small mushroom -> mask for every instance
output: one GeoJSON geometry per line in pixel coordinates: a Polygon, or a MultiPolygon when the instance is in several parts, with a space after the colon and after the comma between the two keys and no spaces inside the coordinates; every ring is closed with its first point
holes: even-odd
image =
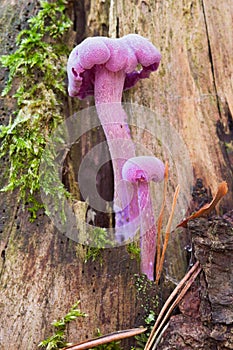
{"type": "MultiPolygon", "coordinates": [[[[114,199],[115,225],[116,229],[126,223],[126,220],[131,220],[124,211],[124,204],[122,201],[122,168],[126,160],[135,156],[135,147],[130,134],[130,130],[126,122],[127,118],[126,114],[121,105],[122,93],[124,89],[128,89],[135,85],[140,79],[148,78],[151,72],[156,71],[159,65],[161,57],[160,53],[148,39],[136,34],[130,34],[118,39],[113,39],[105,37],[93,37],[85,39],[82,43],[75,47],[69,56],[67,68],[69,85],[68,90],[70,96],[82,99],[89,95],[94,95],[97,112],[106,136],[112,160],[114,175],[114,199]],[[139,64],[142,69],[137,69],[139,64]]],[[[137,211],[136,206],[133,210],[137,211]]]]}
{"type": "Polygon", "coordinates": [[[157,158],[152,156],[142,156],[138,157],[134,157],[126,161],[122,169],[122,178],[137,186],[139,214],[140,216],[140,237],[141,259],[141,272],[147,275],[148,279],[154,280],[154,265],[155,259],[156,237],[156,227],[155,225],[153,208],[149,188],[149,181],[160,182],[164,179],[165,166],[163,162],[157,158]]]}

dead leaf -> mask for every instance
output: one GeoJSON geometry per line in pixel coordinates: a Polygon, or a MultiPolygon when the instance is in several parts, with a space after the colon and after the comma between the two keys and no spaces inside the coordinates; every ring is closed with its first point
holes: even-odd
{"type": "Polygon", "coordinates": [[[228,191],[228,187],[227,182],[223,181],[225,182],[220,183],[218,187],[218,190],[215,196],[211,202],[212,203],[206,204],[196,212],[194,213],[177,225],[177,227],[187,227],[187,224],[189,221],[199,217],[207,216],[212,210],[214,210],[218,202],[226,195],[228,191]]]}

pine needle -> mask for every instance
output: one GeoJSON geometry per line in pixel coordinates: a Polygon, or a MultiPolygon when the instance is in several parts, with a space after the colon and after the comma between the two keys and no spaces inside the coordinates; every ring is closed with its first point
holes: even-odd
{"type": "Polygon", "coordinates": [[[76,344],[69,346],[62,350],[81,350],[90,349],[100,345],[103,345],[114,341],[119,341],[123,339],[135,336],[145,332],[147,328],[139,327],[141,328],[137,328],[120,331],[109,334],[92,339],[76,344]]]}
{"type": "Polygon", "coordinates": [[[165,303],[158,316],[155,324],[153,328],[146,344],[144,350],[152,350],[156,348],[152,346],[154,343],[156,338],[164,326],[164,325],[174,309],[179,303],[186,293],[200,272],[202,268],[200,267],[200,263],[197,261],[180,282],[171,294],[165,303]],[[176,298],[174,301],[175,296],[176,298]]]}
{"type": "Polygon", "coordinates": [[[168,161],[166,161],[165,164],[164,182],[163,195],[163,199],[161,208],[159,216],[157,222],[157,243],[156,241],[157,247],[156,268],[156,276],[157,276],[160,263],[161,255],[161,233],[162,225],[164,214],[165,207],[166,201],[167,190],[168,184],[168,178],[169,172],[168,161]]]}
{"type": "Polygon", "coordinates": [[[176,188],[174,195],[173,200],[171,211],[166,228],[166,232],[165,235],[163,248],[158,269],[158,273],[156,275],[156,283],[158,284],[162,271],[165,257],[166,250],[167,248],[170,235],[171,227],[175,209],[179,193],[180,189],[180,188],[179,184],[176,188]]]}

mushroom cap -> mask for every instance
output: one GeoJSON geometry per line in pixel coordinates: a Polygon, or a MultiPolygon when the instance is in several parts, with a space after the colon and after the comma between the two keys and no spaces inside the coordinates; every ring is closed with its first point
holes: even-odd
{"type": "Polygon", "coordinates": [[[150,181],[159,182],[163,180],[164,178],[165,166],[163,162],[159,159],[155,157],[151,156],[141,156],[139,157],[134,157],[127,160],[123,166],[122,171],[122,175],[123,179],[128,181],[132,183],[141,182],[145,182],[149,183],[150,181]]]}
{"type": "Polygon", "coordinates": [[[157,70],[161,59],[161,55],[155,46],[147,39],[137,34],[130,34],[118,39],[113,39],[105,37],[91,37],[86,39],[72,50],[68,59],[67,70],[69,83],[68,90],[70,96],[75,96],[81,99],[94,94],[95,68],[96,65],[104,65],[109,71],[113,72],[124,71],[126,75],[125,80],[124,89],[128,89],[135,85],[139,79],[148,78],[151,72],[157,70]],[[142,66],[141,70],[136,70],[138,63],[142,66]]]}

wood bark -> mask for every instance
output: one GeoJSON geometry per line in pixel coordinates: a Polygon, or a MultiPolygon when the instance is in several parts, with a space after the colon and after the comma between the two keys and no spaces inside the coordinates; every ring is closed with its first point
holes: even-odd
{"type": "Polygon", "coordinates": [[[233,227],[232,223],[233,215],[232,210],[229,215],[225,215],[224,218],[215,217],[211,219],[200,219],[195,222],[189,224],[189,229],[192,234],[196,257],[199,261],[203,269],[199,281],[194,284],[191,289],[185,296],[179,305],[181,313],[171,318],[169,325],[162,338],[159,348],[163,350],[174,349],[196,349],[200,350],[211,349],[232,349],[233,345],[233,302],[232,295],[233,275],[232,271],[233,227]]]}
{"type": "MultiPolygon", "coordinates": [[[[100,35],[116,37],[131,33],[137,33],[149,38],[162,53],[162,61],[158,72],[151,75],[151,79],[140,82],[135,88],[124,95],[125,101],[139,104],[156,111],[173,126],[182,137],[186,144],[194,170],[195,179],[201,178],[209,194],[214,193],[220,181],[227,180],[230,191],[222,203],[221,209],[223,213],[231,208],[233,203],[232,155],[233,125],[232,115],[233,107],[233,67],[232,54],[233,50],[232,31],[233,8],[230,0],[213,2],[209,0],[160,1],[96,0],[68,1],[68,11],[75,25],[70,32],[70,46],[76,45],[87,36],[100,35]]],[[[93,336],[98,327],[104,333],[141,325],[144,310],[140,306],[141,301],[137,297],[134,274],[139,273],[139,264],[130,258],[124,247],[104,251],[102,262],[83,264],[85,249],[60,234],[42,211],[34,223],[29,223],[28,215],[17,202],[17,193],[6,195],[0,195],[0,343],[1,349],[36,349],[38,342],[51,334],[50,324],[53,320],[62,317],[77,300],[81,300],[80,308],[90,316],[73,323],[69,329],[69,340],[76,342],[93,336]]],[[[15,50],[15,37],[20,30],[25,27],[27,19],[37,11],[39,4],[24,0],[19,2],[0,0],[1,54],[6,54],[15,50]]],[[[167,258],[167,274],[159,291],[155,288],[150,291],[153,298],[157,292],[163,300],[167,295],[171,287],[171,281],[178,281],[183,275],[187,267],[187,255],[183,247],[189,242],[189,233],[176,233],[173,236],[167,258]]],[[[0,99],[1,123],[7,123],[9,116],[14,108],[14,98],[0,99]]],[[[66,116],[94,103],[92,99],[78,103],[70,100],[65,102],[69,108],[66,116]]],[[[81,148],[72,154],[74,169],[86,146],[92,148],[91,137],[81,139],[81,148]]],[[[0,83],[2,88],[7,75],[7,71],[1,71],[0,83]]],[[[65,180],[72,186],[71,177],[65,180]]],[[[8,164],[2,162],[1,169],[8,164]]],[[[1,185],[6,180],[1,177],[1,185]]],[[[151,130],[157,126],[152,123],[151,130]]],[[[149,148],[150,139],[146,141],[149,148]]],[[[126,342],[125,349],[130,348],[126,342]]]]}

